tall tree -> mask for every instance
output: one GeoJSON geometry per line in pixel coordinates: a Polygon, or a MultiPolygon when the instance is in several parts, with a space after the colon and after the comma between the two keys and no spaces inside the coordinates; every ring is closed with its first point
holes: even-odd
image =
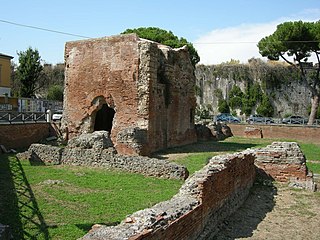
{"type": "Polygon", "coordinates": [[[192,43],[188,42],[185,38],[180,38],[180,39],[176,36],[170,31],[168,31],[155,27],[143,27],[139,28],[133,29],[128,29],[123,32],[122,34],[131,33],[136,33],[139,37],[147,39],[175,48],[184,47],[182,46],[187,45],[190,56],[191,63],[195,66],[200,60],[200,58],[197,52],[192,43]]]}
{"type": "Polygon", "coordinates": [[[23,97],[31,97],[35,96],[35,92],[39,87],[38,82],[40,78],[42,73],[43,67],[41,64],[41,58],[37,49],[33,50],[30,46],[26,51],[22,51],[18,53],[19,59],[19,66],[18,64],[16,76],[21,85],[20,90],[20,96],[23,97]]]}
{"type": "Polygon", "coordinates": [[[319,76],[320,68],[320,60],[319,56],[320,52],[320,21],[316,22],[309,22],[298,21],[294,22],[285,22],[278,25],[276,31],[272,34],[260,40],[258,46],[260,54],[267,57],[271,60],[278,60],[281,58],[289,64],[299,69],[301,74],[301,79],[305,82],[305,86],[312,92],[311,100],[311,111],[308,123],[309,125],[313,124],[316,117],[317,109],[319,108],[320,92],[320,80],[319,76]],[[318,63],[314,67],[306,69],[308,58],[313,54],[315,55],[318,63]],[[289,57],[294,57],[291,61],[289,57]]]}

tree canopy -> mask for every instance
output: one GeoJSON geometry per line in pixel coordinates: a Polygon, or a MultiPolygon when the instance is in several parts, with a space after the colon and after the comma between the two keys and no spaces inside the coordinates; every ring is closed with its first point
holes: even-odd
{"type": "Polygon", "coordinates": [[[47,99],[50,100],[63,101],[63,93],[64,91],[63,86],[59,85],[51,85],[48,89],[47,99]]]}
{"type": "Polygon", "coordinates": [[[285,22],[278,25],[276,31],[272,34],[260,40],[258,44],[259,51],[261,55],[267,57],[271,60],[277,60],[282,59],[291,65],[296,67],[300,70],[301,78],[312,93],[311,100],[312,106],[308,124],[313,124],[319,104],[320,94],[320,80],[319,76],[320,68],[320,60],[319,56],[320,52],[320,21],[316,22],[309,22],[297,21],[295,22],[285,22]],[[316,56],[317,62],[318,64],[313,67],[309,67],[306,63],[312,54],[316,56]],[[292,60],[288,57],[293,57],[293,60],[292,60]]]}
{"type": "Polygon", "coordinates": [[[171,31],[167,31],[156,27],[142,27],[134,29],[129,29],[125,30],[122,34],[132,33],[136,33],[139,37],[151,40],[171,47],[176,48],[183,47],[185,44],[188,48],[188,50],[190,55],[190,59],[193,65],[195,66],[200,60],[200,58],[197,52],[192,43],[188,42],[185,38],[179,38],[172,33],[171,31]]]}
{"type": "Polygon", "coordinates": [[[40,78],[43,68],[41,64],[41,58],[39,53],[37,49],[33,50],[30,46],[26,51],[22,51],[18,53],[19,59],[19,64],[17,68],[17,72],[16,75],[17,79],[20,83],[20,94],[18,94],[22,97],[33,97],[35,96],[35,92],[37,88],[37,84],[40,78]]]}

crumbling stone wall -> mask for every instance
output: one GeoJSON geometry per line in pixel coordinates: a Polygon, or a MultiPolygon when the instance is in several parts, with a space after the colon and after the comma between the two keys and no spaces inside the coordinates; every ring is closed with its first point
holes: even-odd
{"type": "Polygon", "coordinates": [[[306,159],[299,146],[296,142],[274,142],[271,144],[264,148],[256,150],[254,155],[256,156],[255,163],[259,170],[261,173],[261,171],[277,181],[284,182],[290,182],[297,185],[314,191],[316,186],[313,181],[312,173],[308,171],[306,164],[306,159]]]}
{"type": "Polygon", "coordinates": [[[72,139],[65,148],[54,146],[50,146],[42,144],[33,144],[29,147],[27,155],[20,155],[21,158],[28,158],[33,161],[37,161],[43,164],[60,164],[81,166],[100,167],[108,169],[116,169],[129,172],[140,173],[144,175],[162,178],[181,179],[186,179],[188,176],[188,172],[186,168],[175,163],[164,160],[139,156],[134,156],[118,155],[106,131],[97,131],[91,134],[84,134],[72,139]]]}
{"type": "MultiPolygon", "coordinates": [[[[83,237],[82,240],[115,239],[142,239],[147,240],[170,239],[212,239],[218,231],[217,226],[240,206],[246,198],[255,179],[256,167],[261,167],[261,163],[267,163],[264,167],[258,170],[271,174],[280,175],[290,175],[303,180],[308,180],[304,157],[299,147],[296,143],[277,143],[277,142],[264,148],[247,150],[240,153],[219,156],[213,157],[205,167],[188,178],[178,193],[170,200],[156,204],[151,208],[145,209],[132,214],[122,221],[119,225],[110,227],[98,225],[95,225],[90,232],[83,237]],[[288,172],[283,172],[283,165],[290,166],[296,165],[296,168],[287,167],[288,172]]],[[[284,179],[288,182],[293,180],[290,176],[284,179]]]]}
{"type": "Polygon", "coordinates": [[[130,155],[146,155],[160,149],[195,142],[196,138],[193,119],[196,102],[194,91],[195,80],[194,69],[190,61],[188,52],[186,48],[174,49],[146,40],[138,38],[135,34],[128,34],[111,37],[71,42],[66,43],[65,54],[66,72],[65,76],[64,111],[62,122],[62,127],[66,138],[70,139],[83,133],[93,132],[97,114],[105,103],[115,111],[111,133],[111,138],[118,153],[130,155]]]}
{"type": "MultiPolygon", "coordinates": [[[[213,157],[206,166],[188,178],[179,191],[172,199],[157,204],[150,208],[139,211],[129,216],[118,225],[109,227],[105,226],[95,225],[91,231],[82,238],[83,240],[114,239],[146,239],[150,240],[165,239],[212,239],[216,233],[218,225],[244,202],[255,179],[256,171],[265,173],[277,180],[294,183],[294,186],[315,190],[315,186],[312,179],[312,175],[308,175],[304,156],[296,142],[276,142],[266,147],[259,149],[251,149],[238,153],[213,157]]],[[[122,156],[115,154],[107,132],[94,132],[89,140],[86,136],[73,139],[70,143],[70,149],[63,150],[60,162],[65,164],[109,167],[122,169],[135,172],[144,171],[146,175],[161,177],[182,178],[183,171],[180,171],[178,166],[163,160],[132,156],[122,156]]],[[[47,150],[43,150],[43,145],[34,145],[29,148],[30,156],[41,156],[42,160],[52,159],[52,155],[56,156],[60,154],[52,154],[47,150]]],[[[53,146],[53,152],[59,152],[57,148],[53,146]]]]}
{"type": "Polygon", "coordinates": [[[220,222],[236,210],[243,202],[246,198],[253,183],[255,177],[254,156],[251,151],[245,151],[240,153],[214,157],[209,162],[204,168],[197,172],[188,179],[173,198],[167,201],[159,203],[150,208],[139,211],[129,216],[118,225],[110,227],[104,226],[97,226],[82,238],[84,240],[111,239],[152,239],[156,240],[161,239],[209,239],[215,235],[216,227],[220,222]]]}

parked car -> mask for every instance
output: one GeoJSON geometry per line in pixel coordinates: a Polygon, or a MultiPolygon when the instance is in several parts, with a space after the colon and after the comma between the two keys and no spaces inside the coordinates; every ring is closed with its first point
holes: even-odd
{"type": "Polygon", "coordinates": [[[291,116],[290,116],[286,118],[282,119],[282,123],[285,124],[305,124],[309,121],[301,116],[293,115],[291,116]]]}
{"type": "Polygon", "coordinates": [[[236,123],[240,123],[240,119],[236,117],[229,113],[222,113],[216,116],[216,121],[219,122],[223,122],[236,123]]]}
{"type": "Polygon", "coordinates": [[[267,124],[274,123],[273,119],[269,118],[270,117],[265,117],[261,115],[257,114],[253,114],[252,116],[251,114],[247,120],[246,119],[247,123],[251,124],[256,123],[263,123],[267,124]]]}
{"type": "Polygon", "coordinates": [[[62,117],[63,111],[61,110],[57,110],[52,116],[52,120],[55,121],[60,121],[62,117]]]}

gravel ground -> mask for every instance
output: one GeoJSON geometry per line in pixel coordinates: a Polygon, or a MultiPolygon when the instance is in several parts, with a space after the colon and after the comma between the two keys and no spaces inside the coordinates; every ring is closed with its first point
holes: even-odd
{"type": "Polygon", "coordinates": [[[242,207],[220,226],[220,230],[215,239],[216,240],[239,239],[271,239],[278,240],[282,239],[299,240],[316,240],[320,239],[320,192],[310,192],[303,190],[298,190],[290,188],[285,184],[276,183],[268,186],[257,184],[253,187],[250,195],[242,207]]]}

